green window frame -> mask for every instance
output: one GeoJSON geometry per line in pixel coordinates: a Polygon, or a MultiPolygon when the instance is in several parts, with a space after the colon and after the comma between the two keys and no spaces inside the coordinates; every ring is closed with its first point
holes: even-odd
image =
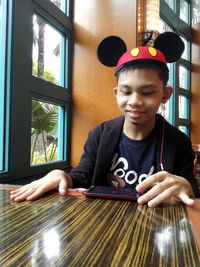
{"type": "Polygon", "coordinates": [[[7,5],[6,1],[1,1],[0,10],[0,32],[2,33],[0,37],[0,74],[1,72],[0,79],[0,89],[1,87],[0,94],[0,171],[4,171],[4,164],[3,160],[4,156],[4,129],[5,113],[4,109],[5,105],[4,101],[5,97],[5,64],[6,44],[6,35],[7,37],[6,30],[6,23],[7,17],[6,15],[7,5]]]}
{"type": "Polygon", "coordinates": [[[190,55],[191,37],[191,4],[189,0],[160,0],[160,16],[163,21],[175,32],[181,36],[185,41],[187,45],[186,48],[187,49],[186,58],[182,57],[179,61],[170,65],[172,65],[170,73],[170,85],[172,85],[174,89],[174,92],[169,104],[170,106],[170,112],[169,119],[170,123],[184,132],[185,134],[190,135],[190,117],[191,95],[190,81],[191,71],[191,59],[190,55]],[[180,71],[180,66],[187,70],[185,78],[187,84],[183,89],[180,85],[179,79],[180,71]],[[187,6],[186,22],[182,19],[180,14],[181,4],[184,1],[187,6]],[[182,101],[183,105],[182,109],[184,113],[182,117],[180,116],[181,112],[180,107],[180,98],[187,101],[182,101]]]}
{"type": "Polygon", "coordinates": [[[10,81],[11,59],[11,21],[11,17],[12,3],[6,0],[2,0],[0,9],[1,15],[0,30],[1,34],[0,39],[0,74],[1,72],[0,81],[0,174],[3,174],[8,171],[8,167],[9,137],[9,122],[10,108],[9,104],[10,88],[10,81]]]}
{"type": "Polygon", "coordinates": [[[9,123],[9,136],[7,126],[7,133],[4,137],[4,147],[7,147],[7,154],[4,153],[4,159],[7,160],[7,168],[4,168],[4,172],[0,172],[0,183],[25,183],[42,176],[46,173],[53,169],[59,168],[69,171],[69,147],[70,143],[69,132],[71,101],[71,52],[72,28],[72,0],[63,0],[63,11],[55,5],[49,0],[23,0],[17,1],[7,0],[6,2],[9,7],[9,11],[7,21],[7,26],[10,26],[10,55],[7,51],[7,57],[6,62],[8,81],[6,84],[7,101],[5,107],[11,112],[6,114],[7,118],[5,122],[9,123]],[[61,45],[64,52],[61,62],[63,68],[61,85],[51,83],[41,79],[32,75],[32,56],[33,34],[33,27],[32,22],[34,13],[38,15],[53,28],[61,34],[65,38],[61,45]],[[62,148],[59,152],[59,160],[54,161],[43,164],[30,165],[31,133],[32,107],[32,100],[35,99],[52,104],[59,107],[59,127],[58,131],[60,136],[59,143],[62,148]],[[13,67],[8,69],[9,65],[13,67]]]}

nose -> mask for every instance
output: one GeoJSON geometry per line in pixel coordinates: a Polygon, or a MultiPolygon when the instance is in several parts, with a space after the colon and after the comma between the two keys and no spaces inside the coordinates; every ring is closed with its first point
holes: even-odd
{"type": "Polygon", "coordinates": [[[134,106],[139,106],[143,104],[143,99],[142,95],[138,94],[140,93],[134,92],[130,95],[130,97],[128,103],[129,105],[134,106]]]}

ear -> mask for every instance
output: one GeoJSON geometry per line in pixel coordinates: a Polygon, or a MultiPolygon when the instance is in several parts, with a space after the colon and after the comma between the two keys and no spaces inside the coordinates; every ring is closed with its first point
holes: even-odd
{"type": "Polygon", "coordinates": [[[170,86],[168,86],[164,88],[164,95],[161,102],[164,104],[168,101],[173,92],[173,88],[170,86]]]}
{"type": "Polygon", "coordinates": [[[118,91],[118,87],[114,87],[116,88],[113,88],[113,95],[116,99],[116,97],[118,91]]]}

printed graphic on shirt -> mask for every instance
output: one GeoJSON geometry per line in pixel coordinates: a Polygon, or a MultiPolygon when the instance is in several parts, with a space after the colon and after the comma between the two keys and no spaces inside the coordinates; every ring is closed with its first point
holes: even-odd
{"type": "Polygon", "coordinates": [[[119,144],[117,153],[113,157],[110,170],[114,175],[119,177],[123,179],[127,187],[135,187],[139,183],[146,179],[149,176],[155,173],[155,149],[156,145],[155,136],[155,131],[152,132],[146,139],[142,140],[135,140],[131,139],[122,133],[119,144]]]}
{"type": "Polygon", "coordinates": [[[135,170],[130,170],[128,160],[122,157],[119,157],[118,159],[118,153],[116,153],[113,158],[112,160],[112,164],[110,170],[114,175],[119,177],[123,179],[124,180],[126,184],[130,185],[137,184],[141,182],[154,173],[154,166],[152,165],[147,173],[138,174],[135,170]]]}

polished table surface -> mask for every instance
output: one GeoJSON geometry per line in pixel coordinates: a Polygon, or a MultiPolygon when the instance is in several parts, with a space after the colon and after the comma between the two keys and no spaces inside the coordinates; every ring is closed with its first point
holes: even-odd
{"type": "Polygon", "coordinates": [[[62,196],[52,192],[33,202],[26,202],[16,203],[10,200],[9,191],[6,187],[0,190],[0,266],[96,266],[147,266],[152,267],[161,266],[188,267],[193,266],[195,267],[200,266],[200,253],[198,241],[200,234],[199,230],[200,220],[200,201],[197,200],[194,208],[187,208],[183,205],[175,206],[165,206],[154,208],[149,208],[145,205],[138,205],[136,202],[86,198],[79,195],[74,197],[73,192],[66,196],[62,196]]]}

